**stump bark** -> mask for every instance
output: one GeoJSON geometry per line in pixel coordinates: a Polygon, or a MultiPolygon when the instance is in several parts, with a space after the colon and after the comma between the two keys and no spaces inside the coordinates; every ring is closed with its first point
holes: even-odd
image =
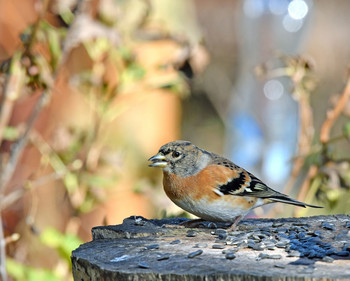
{"type": "Polygon", "coordinates": [[[302,218],[264,219],[249,219],[242,221],[234,232],[228,232],[224,229],[229,225],[217,223],[205,223],[201,228],[187,228],[180,224],[187,220],[181,219],[148,220],[141,217],[131,217],[124,220],[123,224],[112,226],[100,226],[92,229],[93,240],[82,245],[77,249],[73,251],[71,256],[74,281],[103,280],[197,280],[307,280],[350,280],[350,215],[336,215],[334,216],[318,216],[302,218]]]}

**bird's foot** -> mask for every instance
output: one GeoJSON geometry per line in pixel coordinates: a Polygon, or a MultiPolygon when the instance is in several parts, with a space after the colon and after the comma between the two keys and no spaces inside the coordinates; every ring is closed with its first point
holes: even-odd
{"type": "Polygon", "coordinates": [[[234,222],[227,230],[227,232],[231,232],[235,230],[236,230],[236,228],[238,224],[241,220],[243,217],[244,216],[237,216],[234,222]]]}

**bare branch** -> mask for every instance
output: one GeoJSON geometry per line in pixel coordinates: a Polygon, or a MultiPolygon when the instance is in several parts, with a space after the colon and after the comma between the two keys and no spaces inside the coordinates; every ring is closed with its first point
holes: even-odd
{"type": "Polygon", "coordinates": [[[1,280],[5,281],[7,280],[6,267],[6,244],[4,237],[4,235],[2,223],[2,218],[0,213],[0,274],[1,280]]]}
{"type": "Polygon", "coordinates": [[[5,87],[1,102],[0,117],[0,144],[1,144],[5,127],[7,126],[11,116],[15,100],[19,97],[21,91],[24,84],[25,76],[25,70],[21,67],[21,63],[20,61],[21,57],[21,53],[17,52],[13,57],[11,62],[10,71],[11,75],[7,76],[5,87]]]}
{"type": "Polygon", "coordinates": [[[26,129],[22,137],[16,142],[12,145],[9,161],[3,170],[0,176],[0,191],[3,190],[8,183],[11,178],[16,167],[23,150],[28,142],[29,134],[35,123],[39,114],[46,103],[48,99],[50,91],[47,89],[43,91],[43,92],[39,98],[29,118],[26,129]]]}
{"type": "Polygon", "coordinates": [[[347,82],[347,84],[340,98],[337,103],[333,109],[328,111],[327,114],[327,118],[324,122],[321,128],[320,137],[320,142],[324,144],[328,142],[330,137],[330,131],[335,121],[339,116],[342,112],[347,103],[347,102],[350,98],[350,77],[347,82]]]}

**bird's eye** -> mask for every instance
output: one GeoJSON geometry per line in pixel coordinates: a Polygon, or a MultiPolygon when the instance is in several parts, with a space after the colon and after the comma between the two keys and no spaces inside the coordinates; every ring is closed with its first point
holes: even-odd
{"type": "Polygon", "coordinates": [[[172,154],[173,157],[176,158],[180,156],[180,153],[178,151],[174,151],[172,154]]]}

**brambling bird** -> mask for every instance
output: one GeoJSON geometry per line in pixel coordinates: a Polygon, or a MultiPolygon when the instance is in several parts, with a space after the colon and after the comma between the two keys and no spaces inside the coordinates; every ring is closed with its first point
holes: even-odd
{"type": "Polygon", "coordinates": [[[286,195],[272,189],[265,184],[259,179],[244,169],[225,158],[197,147],[188,141],[176,141],[165,144],[160,148],[158,153],[149,159],[152,163],[148,166],[162,168],[164,177],[163,182],[164,189],[167,195],[176,205],[190,213],[195,215],[204,220],[214,221],[229,222],[233,223],[230,229],[233,230],[240,220],[250,211],[255,208],[268,204],[278,202],[304,207],[322,208],[323,207],[308,204],[292,199],[286,195]]]}

